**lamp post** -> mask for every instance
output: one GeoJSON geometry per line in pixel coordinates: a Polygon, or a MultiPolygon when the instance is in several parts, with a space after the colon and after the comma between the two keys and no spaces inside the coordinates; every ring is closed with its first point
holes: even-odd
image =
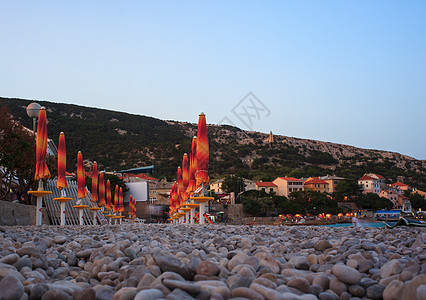
{"type": "Polygon", "coordinates": [[[35,138],[36,127],[36,123],[39,115],[40,108],[41,110],[41,105],[37,103],[33,102],[27,106],[26,111],[28,116],[33,119],[33,132],[35,138]]]}

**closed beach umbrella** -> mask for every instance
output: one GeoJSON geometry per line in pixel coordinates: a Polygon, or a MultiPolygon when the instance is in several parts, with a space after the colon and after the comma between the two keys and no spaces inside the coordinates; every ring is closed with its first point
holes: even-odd
{"type": "Polygon", "coordinates": [[[196,152],[197,160],[197,166],[196,177],[197,187],[204,183],[208,183],[209,181],[208,173],[209,155],[209,150],[207,129],[205,113],[201,113],[199,116],[197,136],[197,154],[196,152]]]}
{"type": "Polygon", "coordinates": [[[78,152],[77,161],[77,173],[78,193],[78,197],[79,199],[83,198],[87,196],[87,191],[85,181],[85,173],[83,163],[83,157],[81,151],[78,152]]]}
{"type": "Polygon", "coordinates": [[[170,210],[171,214],[176,211],[177,193],[177,184],[175,181],[174,183],[171,190],[170,195],[170,210]]]}
{"type": "Polygon", "coordinates": [[[39,114],[36,142],[36,163],[35,180],[46,179],[50,178],[51,175],[48,169],[45,159],[46,157],[48,140],[47,133],[47,128],[46,111],[44,107],[41,107],[39,114]]]}
{"type": "Polygon", "coordinates": [[[97,202],[98,200],[98,196],[97,192],[98,186],[98,177],[97,162],[94,162],[92,172],[92,202],[97,202]]]}
{"type": "Polygon", "coordinates": [[[61,132],[59,137],[58,152],[58,174],[57,185],[57,189],[61,190],[68,187],[68,184],[66,178],[66,153],[65,140],[65,136],[63,132],[61,132]]]}
{"type": "Polygon", "coordinates": [[[105,206],[106,205],[105,200],[105,189],[104,174],[102,171],[99,175],[99,201],[98,205],[101,207],[105,206]]]}
{"type": "Polygon", "coordinates": [[[111,189],[110,180],[107,180],[106,187],[106,206],[107,210],[112,210],[113,206],[111,200],[111,189]]]}
{"type": "Polygon", "coordinates": [[[189,170],[188,157],[186,153],[185,153],[183,157],[182,166],[182,180],[183,184],[182,197],[184,203],[188,198],[189,198],[187,193],[186,192],[189,182],[189,170]]]}
{"type": "Polygon", "coordinates": [[[188,187],[186,191],[189,196],[191,196],[196,189],[196,185],[195,174],[197,166],[196,159],[197,142],[197,138],[193,136],[192,142],[190,158],[189,177],[189,182],[188,187]]]}
{"type": "Polygon", "coordinates": [[[117,184],[115,187],[114,198],[114,202],[113,211],[114,213],[118,212],[119,202],[119,188],[117,184]]]}
{"type": "Polygon", "coordinates": [[[123,191],[122,187],[120,187],[119,192],[119,203],[118,212],[122,213],[124,212],[123,199],[123,191]]]}
{"type": "Polygon", "coordinates": [[[182,205],[183,201],[182,197],[183,189],[184,188],[183,185],[182,170],[180,166],[178,168],[178,205],[177,210],[182,205]]]}

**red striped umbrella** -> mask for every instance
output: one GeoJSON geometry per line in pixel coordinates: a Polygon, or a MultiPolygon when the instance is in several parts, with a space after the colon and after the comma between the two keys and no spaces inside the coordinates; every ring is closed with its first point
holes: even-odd
{"type": "Polygon", "coordinates": [[[124,212],[123,199],[123,191],[122,187],[120,187],[119,192],[119,203],[118,212],[122,213],[124,212]]]}
{"type": "Polygon", "coordinates": [[[87,191],[85,181],[85,173],[83,163],[83,157],[81,151],[78,152],[77,161],[77,173],[78,193],[78,197],[79,199],[83,198],[87,196],[87,191]]]}
{"type": "Polygon", "coordinates": [[[98,196],[97,192],[98,186],[98,177],[97,162],[95,162],[93,163],[92,176],[92,202],[97,202],[98,200],[98,196]]]}
{"type": "Polygon", "coordinates": [[[57,185],[57,189],[61,190],[64,188],[68,188],[68,184],[66,178],[66,153],[65,140],[65,136],[63,132],[61,132],[59,137],[58,150],[58,174],[57,185]]]}
{"type": "Polygon", "coordinates": [[[114,201],[113,211],[114,213],[118,212],[119,202],[119,189],[118,185],[115,186],[114,201]]]}
{"type": "Polygon", "coordinates": [[[182,176],[183,188],[181,196],[182,196],[183,202],[185,202],[189,197],[186,191],[188,187],[189,181],[189,172],[188,157],[186,153],[185,153],[183,157],[182,166],[182,176]]]}
{"type": "Polygon", "coordinates": [[[182,195],[183,189],[183,185],[182,170],[180,166],[178,168],[178,203],[177,207],[179,210],[179,208],[183,203],[182,195]]]}
{"type": "Polygon", "coordinates": [[[111,189],[110,180],[107,180],[106,187],[106,203],[107,201],[105,208],[106,206],[107,210],[112,210],[113,206],[111,200],[111,189]]]}
{"type": "Polygon", "coordinates": [[[46,179],[50,178],[51,175],[49,171],[45,160],[46,158],[48,140],[47,133],[47,128],[46,111],[44,107],[41,107],[39,114],[36,142],[36,163],[35,180],[46,179]]]}
{"type": "Polygon", "coordinates": [[[196,154],[197,146],[197,138],[193,136],[191,151],[190,159],[189,178],[189,183],[188,187],[186,191],[189,196],[191,196],[195,190],[196,189],[196,185],[195,174],[197,166],[196,154]]]}
{"type": "Polygon", "coordinates": [[[98,205],[101,207],[105,206],[105,187],[104,178],[104,174],[102,171],[99,176],[99,201],[98,205]]]}
{"type": "Polygon", "coordinates": [[[201,186],[202,183],[208,183],[209,181],[208,173],[209,155],[209,151],[208,138],[206,120],[204,113],[200,113],[199,118],[197,136],[197,165],[196,178],[197,186],[201,186]]]}
{"type": "Polygon", "coordinates": [[[171,211],[172,213],[176,211],[177,211],[178,201],[178,185],[175,181],[174,183],[170,194],[170,205],[171,211]]]}

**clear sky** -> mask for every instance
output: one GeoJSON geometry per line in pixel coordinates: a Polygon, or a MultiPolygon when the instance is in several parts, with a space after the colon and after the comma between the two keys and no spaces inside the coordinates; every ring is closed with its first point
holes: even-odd
{"type": "Polygon", "coordinates": [[[365,148],[395,151],[426,160],[426,1],[201,1],[15,1],[2,0],[0,6],[0,96],[53,101],[115,110],[173,120],[197,122],[200,111],[205,112],[208,123],[232,123],[240,128],[352,145],[365,148]],[[244,98],[251,91],[255,96],[244,98]]]}

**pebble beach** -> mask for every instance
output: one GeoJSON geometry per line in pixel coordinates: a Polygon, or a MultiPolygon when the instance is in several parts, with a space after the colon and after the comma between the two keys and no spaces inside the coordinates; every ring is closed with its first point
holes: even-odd
{"type": "Polygon", "coordinates": [[[353,227],[336,228],[317,226],[259,226],[148,224],[127,224],[110,226],[0,226],[0,299],[74,299],[78,300],[105,299],[123,300],[162,299],[291,299],[320,300],[349,299],[426,299],[426,229],[410,227],[387,228],[353,227]]]}

